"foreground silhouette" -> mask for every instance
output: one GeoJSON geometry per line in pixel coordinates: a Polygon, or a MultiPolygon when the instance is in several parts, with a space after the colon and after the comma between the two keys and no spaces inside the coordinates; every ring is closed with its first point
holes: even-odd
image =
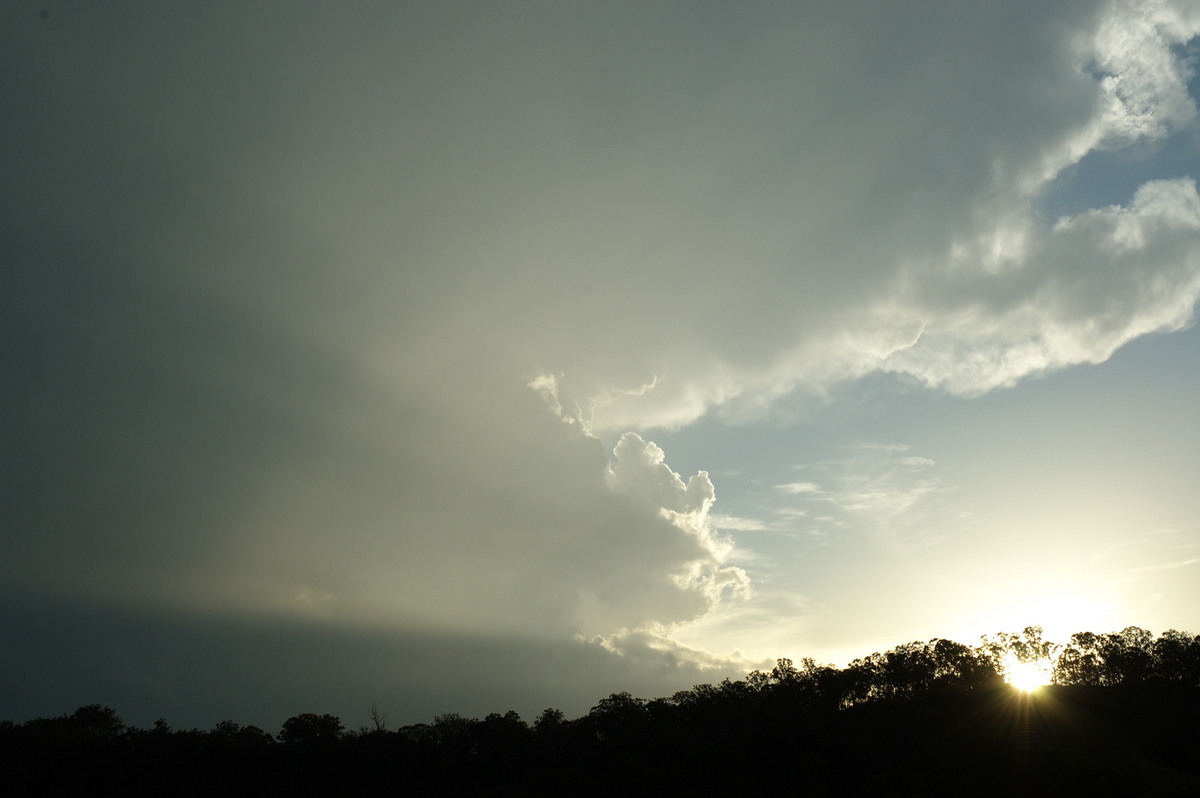
{"type": "Polygon", "coordinates": [[[514,712],[476,719],[440,714],[432,722],[388,730],[384,714],[371,707],[372,726],[348,732],[336,716],[306,713],[289,718],[276,736],[226,720],[209,731],[173,730],[161,719],[151,730],[128,727],[113,709],[92,704],[62,717],[0,723],[0,756],[5,794],[246,795],[475,794],[518,795],[729,794],[973,796],[1200,795],[1200,637],[1169,630],[1157,638],[1137,627],[1109,634],[1078,633],[1063,647],[1043,639],[1040,627],[1000,634],[972,647],[942,639],[905,644],[855,661],[845,668],[779,659],[774,669],[648,701],[621,692],[602,699],[583,717],[571,720],[548,708],[530,726],[514,712]],[[1005,663],[1039,660],[1052,663],[1052,684],[1024,694],[1004,680],[1005,663]]]}

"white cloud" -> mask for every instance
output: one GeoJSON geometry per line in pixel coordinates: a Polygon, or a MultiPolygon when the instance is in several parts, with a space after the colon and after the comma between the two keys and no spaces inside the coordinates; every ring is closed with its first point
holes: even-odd
{"type": "Polygon", "coordinates": [[[935,465],[935,461],[929,458],[913,456],[915,457],[907,457],[903,458],[899,461],[901,464],[913,467],[926,467],[935,465]]]}
{"type": "Polygon", "coordinates": [[[690,477],[686,483],[665,464],[663,449],[631,432],[623,435],[614,449],[615,462],[608,473],[609,486],[618,494],[632,497],[640,504],[658,513],[678,528],[692,536],[707,554],[688,562],[682,571],[674,575],[674,582],[684,590],[699,590],[714,604],[725,596],[744,597],[750,594],[750,582],[744,571],[738,567],[722,565],[734,547],[732,542],[717,536],[709,514],[715,498],[715,490],[707,473],[702,471],[690,477]]]}
{"type": "Polygon", "coordinates": [[[761,531],[769,528],[761,521],[756,519],[740,517],[717,513],[711,515],[711,521],[714,526],[719,529],[738,531],[761,531]]]}
{"type": "Polygon", "coordinates": [[[761,663],[745,658],[734,647],[718,655],[704,648],[686,645],[674,639],[678,632],[677,628],[660,627],[651,629],[621,630],[609,636],[598,637],[591,641],[626,660],[631,667],[643,668],[660,673],[665,670],[680,670],[691,674],[692,684],[717,681],[731,673],[739,678],[761,663]]]}
{"type": "Polygon", "coordinates": [[[1193,69],[1170,49],[1200,34],[1200,16],[1194,4],[1164,0],[1144,0],[1136,3],[1113,3],[1095,35],[1093,61],[1089,66],[1100,75],[1101,103],[1096,146],[1118,147],[1129,143],[1162,138],[1173,130],[1196,122],[1197,111],[1186,85],[1193,69]]]}
{"type": "Polygon", "coordinates": [[[777,485],[777,489],[781,492],[789,495],[806,494],[817,494],[822,493],[822,489],[817,483],[811,482],[794,482],[777,485]]]}
{"type": "MultiPolygon", "coordinates": [[[[1060,221],[1050,230],[1031,230],[1027,257],[1017,272],[998,276],[979,274],[961,277],[957,310],[943,303],[941,319],[927,324],[919,345],[889,356],[883,368],[909,374],[927,384],[969,395],[1011,385],[1025,376],[1083,362],[1102,362],[1127,341],[1150,332],[1178,330],[1190,322],[1200,287],[1200,203],[1193,180],[1151,181],[1140,188],[1129,206],[1097,209],[1060,221]]],[[[917,308],[921,300],[913,295],[905,305],[917,308]]],[[[933,298],[941,303],[953,298],[945,294],[933,298]]]]}
{"type": "Polygon", "coordinates": [[[808,516],[808,511],[802,508],[788,507],[781,507],[776,509],[776,513],[781,516],[794,518],[808,516]]]}
{"type": "Polygon", "coordinates": [[[666,511],[684,527],[693,530],[704,525],[709,511],[715,499],[715,490],[707,472],[700,472],[690,477],[686,483],[664,462],[665,454],[656,444],[643,440],[638,434],[630,432],[622,436],[614,449],[615,462],[608,472],[609,485],[614,490],[655,508],[666,511]]]}

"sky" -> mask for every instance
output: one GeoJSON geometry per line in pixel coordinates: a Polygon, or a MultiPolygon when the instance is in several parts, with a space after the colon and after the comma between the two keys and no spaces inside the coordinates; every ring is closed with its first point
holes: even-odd
{"type": "Polygon", "coordinates": [[[0,718],[19,721],[107,703],[131,724],[207,728],[226,718],[275,731],[287,716],[314,711],[366,726],[372,704],[397,724],[517,709],[528,721],[549,706],[576,717],[613,691],[651,698],[805,656],[836,665],[913,640],[978,638],[1039,623],[1059,643],[1077,631],[1200,629],[1199,334],[1193,323],[1200,282],[1200,6],[1186,0],[967,3],[479,2],[13,2],[0,5],[0,351],[4,376],[0,491],[0,718]]]}

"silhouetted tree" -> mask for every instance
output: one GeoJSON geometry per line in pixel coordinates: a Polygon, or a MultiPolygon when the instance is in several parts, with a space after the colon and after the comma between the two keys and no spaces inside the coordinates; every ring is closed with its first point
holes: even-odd
{"type": "Polygon", "coordinates": [[[432,737],[444,761],[452,761],[463,765],[475,752],[474,726],[479,722],[456,713],[446,713],[435,716],[432,726],[432,737]]]}
{"type": "Polygon", "coordinates": [[[1101,641],[1099,636],[1090,632],[1080,632],[1072,635],[1068,644],[1061,649],[1057,658],[1054,671],[1054,680],[1056,684],[1082,686],[1098,686],[1104,683],[1105,677],[1103,658],[1100,653],[1101,641]]]}
{"type": "Polygon", "coordinates": [[[928,652],[933,664],[935,685],[942,688],[973,689],[995,686],[1001,677],[992,660],[979,650],[947,639],[933,639],[928,645],[928,652]]]}
{"type": "Polygon", "coordinates": [[[110,707],[95,704],[79,707],[69,718],[70,725],[83,735],[94,739],[111,740],[116,739],[125,730],[125,725],[117,715],[116,711],[110,707]]]}
{"type": "Polygon", "coordinates": [[[1168,630],[1155,640],[1151,648],[1155,674],[1162,680],[1192,687],[1200,687],[1200,635],[1194,636],[1174,630],[1168,630]]]}
{"type": "Polygon", "coordinates": [[[280,742],[292,744],[332,743],[337,741],[343,730],[342,721],[337,717],[329,714],[319,715],[311,713],[306,713],[287,719],[277,737],[280,742]]]}
{"type": "Polygon", "coordinates": [[[1145,629],[1130,626],[1119,632],[1109,633],[1101,636],[1099,653],[1102,660],[1106,684],[1117,684],[1142,682],[1150,677],[1154,659],[1152,651],[1153,635],[1145,629]]]}
{"type": "Polygon", "coordinates": [[[645,699],[636,698],[627,692],[619,692],[602,699],[590,711],[586,717],[589,727],[600,741],[622,738],[625,731],[638,736],[642,732],[647,715],[645,699]]]}
{"type": "Polygon", "coordinates": [[[479,761],[479,767],[494,775],[512,772],[524,765],[530,756],[533,742],[533,732],[516,711],[510,710],[502,715],[498,713],[491,713],[473,726],[473,736],[475,743],[475,755],[479,761]]]}
{"type": "Polygon", "coordinates": [[[1003,632],[982,639],[981,650],[989,656],[998,668],[1002,667],[1007,657],[1011,656],[1023,663],[1042,661],[1053,663],[1057,658],[1059,647],[1056,643],[1044,639],[1042,626],[1028,626],[1021,633],[1003,632]]]}
{"type": "Polygon", "coordinates": [[[534,724],[534,729],[537,734],[542,736],[555,734],[561,729],[565,722],[565,718],[564,714],[561,710],[554,708],[547,708],[540,713],[534,724]]]}
{"type": "Polygon", "coordinates": [[[369,712],[369,716],[372,724],[372,731],[377,732],[386,732],[386,713],[381,712],[373,701],[369,712]]]}
{"type": "Polygon", "coordinates": [[[914,642],[899,646],[886,654],[883,669],[884,681],[893,697],[910,697],[919,693],[926,692],[932,687],[936,673],[935,661],[922,642],[914,642]]]}

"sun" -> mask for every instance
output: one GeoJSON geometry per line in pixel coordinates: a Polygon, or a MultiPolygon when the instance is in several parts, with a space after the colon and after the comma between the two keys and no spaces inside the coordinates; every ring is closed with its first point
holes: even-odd
{"type": "Polygon", "coordinates": [[[1023,692],[1030,693],[1050,683],[1052,676],[1052,667],[1050,661],[1042,659],[1024,662],[1011,654],[1005,658],[1003,668],[1006,681],[1015,688],[1023,692]]]}

